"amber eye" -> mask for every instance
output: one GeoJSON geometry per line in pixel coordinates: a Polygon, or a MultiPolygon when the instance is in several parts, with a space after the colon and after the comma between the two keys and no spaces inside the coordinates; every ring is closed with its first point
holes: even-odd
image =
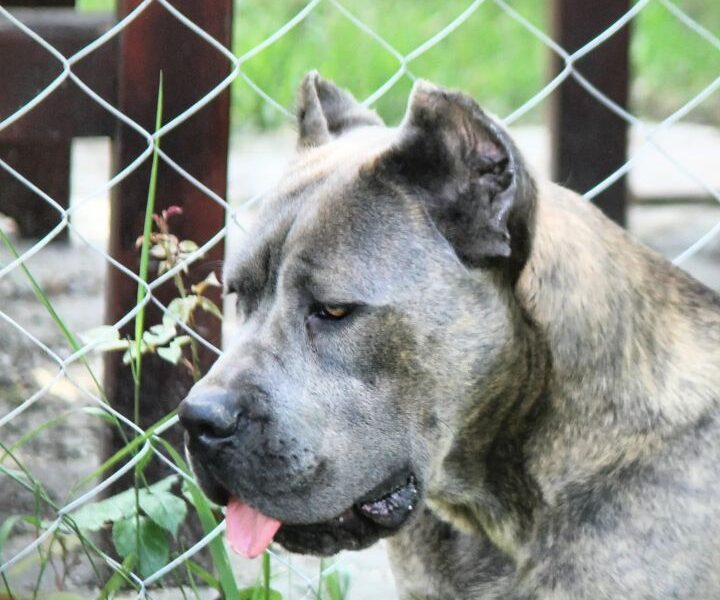
{"type": "Polygon", "coordinates": [[[316,311],[317,316],[321,318],[333,320],[338,320],[344,318],[350,313],[350,309],[348,306],[332,305],[319,305],[316,311]]]}

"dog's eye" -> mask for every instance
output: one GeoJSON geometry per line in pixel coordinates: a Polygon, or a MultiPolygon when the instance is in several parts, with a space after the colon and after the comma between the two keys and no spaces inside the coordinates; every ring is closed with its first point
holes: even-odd
{"type": "Polygon", "coordinates": [[[318,305],[313,311],[313,315],[325,320],[339,320],[349,315],[352,309],[352,307],[345,305],[318,305]]]}

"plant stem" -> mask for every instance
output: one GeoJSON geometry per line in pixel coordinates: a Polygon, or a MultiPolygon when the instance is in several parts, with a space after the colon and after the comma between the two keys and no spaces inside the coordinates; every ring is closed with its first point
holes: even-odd
{"type": "MultiPolygon", "coordinates": [[[[197,383],[200,379],[202,375],[201,371],[199,354],[196,340],[192,336],[190,339],[190,345],[192,364],[192,374],[194,383],[197,383]]],[[[181,298],[187,298],[187,292],[181,273],[176,273],[174,277],[174,282],[179,294],[181,298]]],[[[192,312],[191,311],[187,324],[190,328],[193,326],[192,312]]]]}
{"type": "Polygon", "coordinates": [[[264,591],[263,600],[270,600],[270,579],[271,567],[270,562],[271,558],[268,552],[264,552],[262,556],[263,585],[263,593],[264,591]]]}
{"type": "MultiPolygon", "coordinates": [[[[135,320],[135,386],[136,398],[135,415],[136,425],[139,420],[139,397],[142,363],[142,339],[144,331],[144,324],[145,312],[143,302],[146,295],[145,285],[148,279],[151,240],[156,193],[160,141],[157,137],[153,143],[153,152],[149,186],[146,207],[138,273],[139,280],[135,305],[140,307],[135,320]]],[[[160,75],[155,129],[156,133],[161,128],[163,101],[163,79],[161,71],[160,75]]]]}
{"type": "MultiPolygon", "coordinates": [[[[145,307],[143,303],[146,295],[146,284],[148,279],[150,256],[150,249],[157,185],[160,140],[157,136],[153,141],[153,149],[151,170],[148,191],[138,273],[139,279],[137,293],[136,305],[139,309],[135,319],[135,359],[133,372],[134,388],[134,403],[133,420],[136,425],[140,426],[140,403],[142,372],[142,347],[144,328],[145,307]]],[[[138,463],[134,470],[135,508],[135,515],[136,555],[140,558],[140,516],[139,487],[141,482],[142,468],[138,463]]],[[[163,75],[160,71],[155,128],[155,133],[160,129],[162,121],[163,97],[163,75]]]]}
{"type": "MultiPolygon", "coordinates": [[[[187,293],[182,277],[181,273],[177,272],[174,276],[174,282],[177,289],[180,295],[180,297],[185,298],[187,293]]],[[[176,265],[172,265],[173,268],[176,265]]]]}

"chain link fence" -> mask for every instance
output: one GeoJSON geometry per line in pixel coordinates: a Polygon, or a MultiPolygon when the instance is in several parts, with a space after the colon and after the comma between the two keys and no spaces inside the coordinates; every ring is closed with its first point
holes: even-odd
{"type": "MultiPolygon", "coordinates": [[[[474,0],[409,52],[396,48],[392,36],[378,31],[347,5],[337,0],[311,0],[261,42],[238,55],[220,43],[167,0],[144,0],[93,42],[67,57],[24,22],[13,8],[0,7],[0,20],[33,40],[61,70],[53,81],[11,114],[0,114],[0,133],[42,106],[58,87],[69,80],[113,118],[143,138],[147,147],[133,160],[103,181],[102,173],[111,168],[91,143],[75,152],[73,205],[66,207],[9,162],[0,158],[0,168],[57,211],[57,222],[41,240],[20,241],[9,219],[0,218],[5,247],[0,257],[0,317],[3,346],[0,355],[0,572],[0,597],[47,597],[62,589],[84,596],[98,594],[112,573],[122,573],[124,583],[134,590],[129,597],[210,597],[213,578],[194,557],[224,533],[222,521],[203,536],[174,545],[172,553],[161,551],[144,571],[110,556],[105,545],[77,536],[76,522],[120,479],[152,460],[163,463],[176,474],[174,496],[181,498],[177,482],[192,479],[162,444],[163,434],[179,425],[173,416],[148,432],[108,403],[98,382],[99,349],[124,342],[110,333],[84,341],[79,334],[101,324],[99,291],[106,268],[119,270],[144,292],[136,306],[111,327],[116,332],[133,321],[146,306],[158,307],[180,335],[218,356],[222,351],[156,295],[159,287],[177,277],[247,222],[249,212],[262,200],[262,192],[239,204],[241,193],[271,185],[293,143],[288,136],[274,135],[272,149],[264,154],[260,147],[268,138],[256,135],[248,146],[241,138],[232,147],[230,180],[240,177],[242,190],[223,198],[155,143],[192,118],[233,84],[238,94],[251,95],[290,124],[293,108],[262,85],[248,67],[319,10],[329,10],[373,41],[396,64],[391,75],[362,101],[373,107],[399,86],[424,75],[418,60],[464,27],[472,27],[472,35],[483,36],[483,19],[474,18],[484,6],[492,5],[524,33],[560,59],[563,68],[530,97],[501,117],[511,127],[539,106],[568,78],[576,81],[604,107],[628,123],[632,134],[628,161],[584,193],[590,201],[627,174],[632,179],[637,169],[649,171],[647,179],[662,178],[668,170],[680,175],[704,202],[687,209],[693,224],[678,217],[685,209],[663,212],[653,238],[678,265],[690,265],[698,257],[704,257],[696,273],[714,288],[720,286],[718,242],[720,227],[718,172],[720,152],[717,130],[706,129],[707,142],[672,134],[675,126],[702,105],[720,123],[716,92],[720,86],[720,70],[663,120],[650,122],[612,100],[575,67],[578,61],[596,50],[651,7],[665,9],[664,18],[672,20],[704,44],[711,62],[720,58],[720,36],[677,3],[667,0],[639,0],[609,28],[573,53],[567,51],[509,0],[474,0]],[[181,24],[228,60],[228,74],[208,93],[153,132],[139,124],[88,85],[76,72],[76,66],[135,23],[151,5],[159,5],[181,24]],[[149,159],[156,150],[162,165],[174,171],[227,213],[227,224],[199,247],[189,245],[177,261],[147,282],[108,252],[106,240],[107,195],[149,159]],[[135,443],[105,470],[100,463],[102,431],[118,421],[135,443]],[[695,143],[706,144],[710,167],[692,157],[695,143]],[[69,248],[50,243],[65,232],[72,234],[69,248]]],[[[339,568],[355,569],[350,598],[394,598],[392,581],[387,579],[371,592],[365,578],[372,567],[387,578],[384,562],[357,562],[353,555],[344,555],[339,563],[315,565],[272,550],[273,587],[281,587],[288,598],[317,598],[322,582],[339,568]]],[[[234,569],[252,583],[259,567],[243,564],[234,569]]],[[[520,143],[534,153],[533,133],[518,131],[520,143]]],[[[638,213],[630,219],[642,235],[645,217],[638,213]]],[[[277,64],[275,77],[283,77],[283,65],[277,64]]],[[[163,490],[157,496],[174,505],[163,490]]],[[[534,158],[542,173],[544,158],[534,158]]],[[[396,26],[413,27],[411,21],[396,26]]]]}

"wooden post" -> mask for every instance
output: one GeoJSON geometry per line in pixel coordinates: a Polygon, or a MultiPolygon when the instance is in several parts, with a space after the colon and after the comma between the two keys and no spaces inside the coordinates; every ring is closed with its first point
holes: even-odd
{"type": "Polygon", "coordinates": [[[7,3],[7,7],[33,7],[31,8],[40,7],[71,7],[75,5],[75,0],[13,0],[7,3]]]}
{"type": "MultiPolygon", "coordinates": [[[[71,144],[70,139],[45,143],[38,141],[15,144],[0,144],[0,157],[51,197],[64,208],[69,207],[70,179],[70,164],[71,144]]],[[[57,225],[62,216],[53,207],[37,196],[16,179],[3,171],[0,175],[0,188],[3,190],[0,207],[16,220],[21,237],[41,238],[57,225]]],[[[8,7],[73,7],[76,0],[14,0],[8,3],[8,7]]],[[[68,237],[68,229],[64,229],[54,239],[65,241],[68,237]]]]}
{"type": "MultiPolygon", "coordinates": [[[[119,109],[150,132],[154,129],[159,77],[162,70],[164,82],[164,123],[169,121],[204,96],[226,77],[230,69],[229,61],[158,4],[152,4],[122,33],[120,43],[119,78],[119,109]]],[[[161,140],[162,149],[186,170],[223,198],[226,194],[229,115],[229,92],[225,91],[161,140]]],[[[161,161],[157,186],[156,213],[172,204],[180,206],[184,213],[172,220],[172,230],[177,236],[203,244],[225,225],[224,209],[161,161]]],[[[110,254],[137,274],[139,254],[135,242],[142,232],[150,170],[150,159],[113,189],[112,197],[110,254]]],[[[143,361],[140,425],[146,427],[174,409],[188,391],[193,379],[182,369],[147,354],[143,361]]],[[[172,5],[225,46],[230,46],[232,0],[176,0],[172,5]]],[[[105,385],[111,404],[126,415],[133,415],[133,382],[130,369],[122,363],[119,353],[106,356],[105,385]]],[[[137,283],[110,265],[107,283],[106,308],[108,322],[115,322],[135,307],[137,283]]],[[[127,165],[146,148],[146,141],[127,126],[119,125],[115,145],[115,172],[127,165]]],[[[223,256],[223,247],[220,243],[190,270],[190,281],[199,281],[218,265],[223,256]]],[[[216,318],[200,311],[194,329],[201,335],[219,347],[221,328],[216,318]]],[[[179,294],[171,282],[153,293],[166,305],[179,294]]],[[[119,16],[123,17],[139,4],[141,0],[119,0],[119,16]]],[[[152,480],[162,474],[161,464],[154,460],[145,474],[152,480]]],[[[148,308],[146,326],[159,322],[160,310],[148,308]]],[[[202,368],[206,369],[215,358],[210,351],[201,351],[202,368]]],[[[177,427],[165,435],[174,443],[181,444],[181,431],[177,427]]],[[[114,432],[108,451],[113,452],[124,444],[114,432]]],[[[114,491],[127,487],[128,479],[115,485],[114,491]]],[[[132,335],[132,322],[124,332],[132,335]]]]}
{"type": "MultiPolygon", "coordinates": [[[[552,166],[553,178],[581,193],[587,192],[623,165],[626,160],[627,138],[627,123],[592,96],[570,76],[553,96],[551,112],[552,166]]],[[[553,0],[553,17],[554,39],[569,53],[574,52],[613,24],[629,9],[630,0],[608,0],[589,2],[574,0],[553,0]]],[[[629,74],[628,53],[630,33],[628,24],[598,47],[575,63],[576,69],[597,88],[622,107],[627,107],[629,74]]],[[[595,201],[604,212],[618,223],[625,225],[627,199],[626,178],[623,177],[596,197],[595,201]]],[[[564,67],[563,61],[553,54],[553,69],[556,74],[564,67]]]]}
{"type": "MultiPolygon", "coordinates": [[[[79,89],[72,81],[67,80],[32,111],[0,132],[0,157],[66,209],[69,203],[71,141],[73,137],[85,135],[109,135],[114,124],[108,113],[79,89]]],[[[61,73],[61,65],[40,45],[8,21],[0,21],[0,57],[12,57],[12,60],[0,60],[0,79],[3,89],[0,99],[0,120],[14,113],[33,98],[61,73]]],[[[108,30],[113,24],[109,15],[80,15],[72,9],[75,0],[15,0],[10,3],[13,14],[67,57],[72,55],[108,30]]],[[[54,208],[9,174],[0,169],[0,210],[15,219],[22,237],[42,237],[60,222],[61,216],[54,208]]],[[[74,67],[76,73],[98,93],[111,101],[115,101],[115,60],[114,43],[110,42],[74,67]]],[[[68,229],[63,229],[55,239],[67,239],[68,229]]]]}
{"type": "MultiPolygon", "coordinates": [[[[48,195],[65,209],[69,206],[70,178],[71,139],[58,140],[29,140],[19,143],[0,143],[0,157],[19,173],[48,195]]],[[[20,236],[26,238],[42,238],[58,225],[62,217],[55,208],[17,179],[2,169],[0,175],[0,210],[15,220],[20,236]]],[[[64,241],[68,239],[68,228],[63,228],[54,239],[64,241]]]]}

